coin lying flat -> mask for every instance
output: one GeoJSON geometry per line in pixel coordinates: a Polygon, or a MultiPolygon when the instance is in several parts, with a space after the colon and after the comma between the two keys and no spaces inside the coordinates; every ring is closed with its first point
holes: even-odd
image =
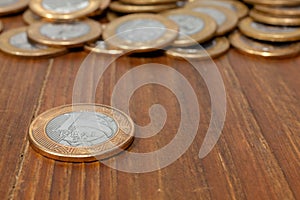
{"type": "Polygon", "coordinates": [[[244,0],[244,2],[251,4],[265,5],[272,6],[276,6],[274,5],[281,6],[295,6],[300,5],[300,1],[298,0],[244,0]]]}
{"type": "Polygon", "coordinates": [[[257,10],[268,14],[270,15],[288,16],[286,17],[290,16],[291,17],[300,16],[300,6],[270,6],[260,5],[256,5],[254,6],[255,10],[257,10]]]}
{"type": "Polygon", "coordinates": [[[264,24],[257,22],[253,21],[253,19],[249,17],[250,18],[246,18],[241,21],[240,20],[239,27],[240,31],[247,36],[252,38],[266,41],[279,42],[284,42],[295,41],[300,40],[300,28],[298,27],[290,27],[276,26],[264,24]]]}
{"type": "Polygon", "coordinates": [[[0,16],[10,14],[17,13],[25,9],[27,6],[30,0],[1,0],[0,3],[0,16]]]}
{"type": "Polygon", "coordinates": [[[238,18],[240,18],[240,19],[246,16],[247,16],[249,10],[247,6],[241,2],[233,0],[205,0],[201,1],[193,1],[187,4],[191,4],[188,6],[194,5],[192,6],[201,5],[214,5],[224,7],[231,10],[237,14],[238,18]]]}
{"type": "Polygon", "coordinates": [[[55,48],[37,44],[28,41],[26,30],[27,32],[27,27],[20,27],[22,28],[13,29],[5,32],[0,35],[0,47],[1,51],[14,55],[28,57],[46,57],[55,56],[63,54],[67,52],[67,49],[63,48],[55,48]]]}
{"type": "Polygon", "coordinates": [[[139,5],[125,4],[118,1],[114,1],[110,4],[109,8],[113,11],[121,13],[144,13],[148,12],[152,13],[156,13],[167,10],[176,8],[178,7],[176,3],[161,4],[155,5],[139,5]]]}
{"type": "Polygon", "coordinates": [[[249,14],[255,21],[272,25],[285,26],[300,26],[300,17],[283,17],[279,16],[269,15],[265,13],[252,9],[249,14]]]}
{"type": "Polygon", "coordinates": [[[98,105],[80,104],[78,105],[68,105],[52,109],[45,112],[38,116],[32,123],[29,130],[29,139],[32,147],[41,154],[47,157],[58,160],[72,162],[90,162],[110,157],[122,151],[130,146],[133,141],[134,131],[134,126],[132,120],[124,113],[114,108],[103,105],[98,105]]]}
{"type": "Polygon", "coordinates": [[[235,13],[232,11],[226,8],[218,6],[204,5],[200,5],[202,6],[194,6],[190,7],[188,6],[185,8],[191,9],[194,11],[202,13],[207,14],[213,18],[217,23],[218,27],[216,33],[217,36],[220,36],[225,34],[232,30],[236,27],[238,20],[238,19],[235,13]]]}
{"type": "Polygon", "coordinates": [[[168,11],[162,14],[164,16],[175,22],[179,27],[180,33],[179,38],[174,41],[172,45],[173,46],[188,46],[196,44],[199,42],[204,42],[212,38],[217,28],[216,22],[209,16],[204,14],[199,13],[184,9],[177,9],[179,10],[174,10],[168,11]]]}
{"type": "Polygon", "coordinates": [[[25,23],[29,25],[37,22],[39,22],[43,19],[41,17],[35,14],[29,9],[27,10],[23,13],[23,19],[25,23]]]}
{"type": "Polygon", "coordinates": [[[225,53],[230,47],[229,41],[228,41],[226,37],[217,37],[207,42],[200,45],[200,44],[195,45],[187,47],[173,47],[167,50],[166,53],[169,57],[170,56],[181,59],[197,59],[201,60],[205,59],[216,58],[221,55],[225,53]]]}
{"type": "Polygon", "coordinates": [[[133,52],[147,52],[155,50],[166,47],[172,43],[177,39],[179,28],[174,22],[162,16],[154,14],[132,14],[116,19],[108,24],[106,28],[103,33],[103,39],[107,42],[108,46],[115,48],[133,52]]]}
{"type": "Polygon", "coordinates": [[[92,13],[98,9],[100,8],[100,3],[102,3],[98,0],[31,0],[29,6],[32,11],[38,15],[45,18],[53,20],[72,20],[78,18],[84,17],[92,13]]]}
{"type": "Polygon", "coordinates": [[[126,4],[142,5],[148,5],[163,4],[171,3],[175,3],[179,0],[119,0],[122,2],[126,4]]]}
{"type": "Polygon", "coordinates": [[[74,47],[83,46],[85,42],[91,41],[97,39],[101,34],[101,27],[100,23],[90,19],[86,19],[84,20],[76,21],[67,23],[61,22],[54,23],[48,22],[41,22],[35,23],[29,26],[27,33],[29,38],[35,42],[51,46],[57,46],[74,47]]]}
{"type": "Polygon", "coordinates": [[[89,43],[84,46],[84,49],[88,51],[90,51],[96,53],[110,55],[120,55],[124,53],[124,51],[123,50],[115,49],[108,48],[108,47],[105,42],[106,41],[101,40],[97,40],[99,41],[89,43]]]}
{"type": "Polygon", "coordinates": [[[280,58],[285,57],[289,57],[297,55],[300,53],[300,42],[281,43],[267,42],[258,41],[247,37],[243,35],[240,32],[236,31],[235,32],[231,34],[229,38],[232,45],[240,51],[249,54],[261,56],[265,57],[280,58]]]}

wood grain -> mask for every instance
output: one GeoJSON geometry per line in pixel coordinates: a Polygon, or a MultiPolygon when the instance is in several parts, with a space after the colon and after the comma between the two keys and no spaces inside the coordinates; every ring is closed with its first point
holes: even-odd
{"type": "MultiPolygon", "coordinates": [[[[30,123],[37,115],[53,107],[72,103],[74,82],[81,64],[87,56],[87,52],[74,52],[52,59],[24,59],[0,53],[0,77],[1,85],[0,108],[0,153],[0,172],[1,176],[0,189],[0,199],[202,199],[300,199],[300,168],[299,155],[300,139],[299,135],[300,125],[300,114],[299,69],[300,57],[289,59],[273,60],[244,55],[233,49],[215,61],[223,78],[227,95],[227,114],[224,128],[220,139],[210,154],[203,159],[199,159],[198,154],[208,127],[211,115],[209,91],[202,77],[185,61],[178,61],[159,54],[152,56],[136,56],[122,57],[110,66],[96,86],[90,84],[98,76],[92,75],[80,93],[85,101],[93,101],[88,96],[96,88],[96,103],[111,104],[111,95],[115,85],[124,74],[137,66],[147,63],[158,63],[170,66],[186,77],[194,90],[198,99],[201,116],[198,133],[190,148],[177,160],[167,167],[154,172],[137,174],[118,171],[99,162],[89,163],[65,163],[48,159],[35,152],[28,143],[27,134],[30,123]]],[[[165,87],[154,85],[145,85],[135,92],[130,102],[130,115],[138,125],[147,125],[150,121],[148,111],[151,106],[158,103],[164,106],[168,115],[167,121],[163,129],[155,136],[145,139],[136,139],[129,151],[134,152],[149,152],[159,149],[167,144],[174,138],[180,122],[180,107],[175,95],[165,87]]],[[[19,16],[1,19],[7,30],[23,24],[19,16]]],[[[102,66],[109,57],[93,60],[92,70],[97,71],[97,66],[102,66]]],[[[134,84],[136,78],[131,76],[129,84],[134,84]]],[[[111,157],[107,162],[114,162],[117,157],[111,157]]],[[[178,81],[175,77],[169,77],[170,81],[178,81]]],[[[150,70],[145,76],[154,76],[150,70]]],[[[184,103],[188,104],[189,100],[185,98],[184,103]]]]}

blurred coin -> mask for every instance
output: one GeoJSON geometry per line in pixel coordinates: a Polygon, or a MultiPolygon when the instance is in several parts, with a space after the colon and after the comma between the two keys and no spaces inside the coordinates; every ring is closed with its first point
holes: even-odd
{"type": "Polygon", "coordinates": [[[134,125],[129,116],[114,108],[103,105],[98,105],[81,104],[77,105],[68,105],[54,108],[43,113],[36,118],[30,126],[29,133],[29,139],[32,147],[38,152],[47,157],[58,160],[70,162],[90,162],[110,157],[125,150],[127,148],[132,144],[134,135],[134,125]]]}
{"type": "Polygon", "coordinates": [[[244,2],[251,4],[260,5],[277,6],[295,6],[300,5],[300,0],[244,0],[244,2]]]}
{"type": "Polygon", "coordinates": [[[27,9],[23,14],[23,19],[25,23],[29,25],[40,21],[43,19],[41,17],[35,14],[29,9],[27,9]]]}
{"type": "Polygon", "coordinates": [[[177,4],[173,3],[156,5],[139,5],[125,4],[118,1],[113,1],[109,6],[111,10],[116,12],[123,13],[142,13],[149,12],[156,13],[167,10],[176,8],[178,7],[177,4]]]}
{"type": "Polygon", "coordinates": [[[74,47],[83,46],[85,42],[88,42],[96,39],[100,37],[101,33],[101,27],[100,23],[90,19],[83,20],[65,23],[61,22],[54,23],[48,22],[41,22],[35,23],[30,25],[28,29],[28,37],[32,40],[39,43],[51,46],[57,46],[74,47]]]}
{"type": "Polygon", "coordinates": [[[229,41],[228,41],[226,37],[217,37],[205,43],[201,44],[199,44],[187,47],[172,47],[166,51],[166,55],[182,59],[201,59],[199,60],[205,59],[216,58],[226,52],[230,47],[229,41]]]}
{"type": "Polygon", "coordinates": [[[50,47],[43,45],[36,44],[28,41],[27,36],[27,32],[26,34],[27,27],[20,27],[22,28],[12,29],[10,30],[5,32],[0,35],[0,49],[4,52],[14,55],[28,57],[44,57],[55,56],[63,54],[67,52],[67,49],[63,48],[56,48],[50,47]]]}
{"type": "Polygon", "coordinates": [[[177,0],[121,0],[119,1],[126,4],[141,5],[151,5],[160,4],[175,3],[179,1],[177,0]]]}
{"type": "Polygon", "coordinates": [[[1,0],[0,3],[0,16],[9,14],[13,14],[21,11],[24,10],[27,6],[30,0],[1,0]]]}
{"type": "Polygon", "coordinates": [[[236,48],[242,52],[255,55],[266,57],[276,57],[280,58],[285,57],[289,57],[297,55],[300,53],[300,42],[279,43],[269,42],[258,41],[250,38],[243,35],[240,32],[236,31],[230,35],[229,40],[230,38],[230,43],[236,48]]]}
{"type": "Polygon", "coordinates": [[[292,17],[299,16],[300,18],[300,6],[270,6],[260,5],[256,5],[254,6],[255,10],[257,10],[266,13],[270,14],[268,15],[283,16],[288,16],[292,17]]]}
{"type": "Polygon", "coordinates": [[[269,25],[253,21],[254,20],[249,17],[244,19],[239,23],[239,28],[242,33],[249,37],[256,39],[267,41],[280,42],[284,42],[295,41],[300,40],[300,27],[288,27],[269,25]]]}
{"type": "Polygon", "coordinates": [[[108,21],[112,21],[125,15],[123,14],[114,12],[110,10],[108,10],[106,14],[106,16],[108,20],[108,21]]]}
{"type": "Polygon", "coordinates": [[[95,11],[88,15],[88,16],[92,16],[91,17],[100,15],[110,6],[108,5],[112,2],[109,0],[99,0],[100,2],[100,7],[95,11]]]}
{"type": "Polygon", "coordinates": [[[159,15],[153,14],[132,14],[114,20],[107,26],[103,33],[103,38],[108,44],[108,46],[112,46],[112,48],[122,49],[127,51],[138,52],[146,52],[156,50],[167,46],[174,42],[178,35],[179,27],[171,20],[159,15]]]}
{"type": "Polygon", "coordinates": [[[0,21],[0,31],[1,33],[4,27],[2,21],[0,21]]]}
{"type": "Polygon", "coordinates": [[[120,55],[124,54],[124,52],[123,50],[113,49],[108,48],[108,47],[105,42],[106,41],[100,40],[99,40],[95,42],[91,42],[85,45],[84,48],[85,50],[90,51],[95,53],[111,55],[120,55]]]}

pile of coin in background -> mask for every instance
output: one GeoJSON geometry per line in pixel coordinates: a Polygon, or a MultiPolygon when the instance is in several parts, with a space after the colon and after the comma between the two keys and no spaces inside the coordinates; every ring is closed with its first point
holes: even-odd
{"type": "MultiPolygon", "coordinates": [[[[115,1],[103,0],[2,0],[0,4],[0,16],[23,11],[23,19],[27,26],[5,31],[0,35],[0,49],[4,52],[14,55],[36,57],[45,57],[61,55],[75,48],[82,48],[86,50],[104,54],[118,54],[142,53],[154,51],[158,49],[164,49],[167,55],[179,58],[201,59],[211,57],[216,57],[226,52],[231,44],[241,51],[252,54],[270,57],[284,57],[298,54],[300,50],[300,27],[300,0],[246,0],[242,1],[234,0],[200,0],[188,1],[166,0],[121,0],[115,1]],[[248,17],[249,8],[251,11],[248,17]]],[[[3,28],[0,22],[0,30],[3,28]]]]}

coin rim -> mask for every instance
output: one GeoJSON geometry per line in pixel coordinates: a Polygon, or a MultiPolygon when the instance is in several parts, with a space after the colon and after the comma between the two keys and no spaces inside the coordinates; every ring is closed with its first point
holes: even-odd
{"type": "Polygon", "coordinates": [[[175,3],[179,0],[118,0],[121,2],[125,4],[141,5],[149,5],[164,4],[171,3],[175,3]]]}
{"type": "Polygon", "coordinates": [[[3,23],[4,22],[0,21],[0,33],[3,31],[4,27],[3,23]]]}
{"type": "Polygon", "coordinates": [[[289,6],[300,5],[300,1],[294,1],[296,0],[291,1],[287,0],[262,0],[264,1],[260,0],[244,0],[245,3],[254,4],[264,5],[273,6],[289,6]]]}
{"type": "Polygon", "coordinates": [[[119,18],[114,20],[108,24],[106,28],[103,32],[103,38],[107,43],[110,48],[122,49],[122,50],[134,52],[147,52],[163,48],[173,43],[178,36],[179,32],[179,28],[177,24],[171,20],[167,18],[157,14],[131,14],[119,18]],[[158,21],[163,24],[167,30],[162,37],[157,40],[143,43],[136,42],[134,43],[128,42],[116,36],[116,31],[120,25],[131,20],[135,20],[137,19],[153,19],[158,21]],[[111,40],[112,37],[114,37],[114,41],[111,40]]]}
{"type": "Polygon", "coordinates": [[[95,43],[96,42],[91,42],[87,43],[84,47],[84,48],[86,51],[100,54],[113,55],[121,55],[125,53],[123,50],[119,49],[111,49],[105,48],[107,49],[102,49],[96,48],[95,43]]]}
{"type": "Polygon", "coordinates": [[[28,5],[30,1],[31,0],[21,0],[13,4],[7,6],[1,7],[0,8],[0,16],[11,14],[17,13],[25,9],[28,5]]]}
{"type": "MultiPolygon", "coordinates": [[[[300,28],[296,31],[291,32],[279,33],[273,32],[267,33],[254,28],[251,26],[252,22],[255,22],[253,19],[249,17],[247,17],[240,21],[238,26],[240,31],[247,36],[252,38],[262,40],[274,42],[287,42],[300,40],[300,28]]],[[[256,22],[256,23],[260,23],[258,22],[256,22]]]]}
{"type": "Polygon", "coordinates": [[[89,0],[89,4],[87,7],[80,10],[65,14],[57,13],[57,12],[45,9],[42,5],[42,1],[44,0],[31,0],[29,4],[29,8],[36,14],[44,18],[52,20],[71,20],[84,17],[92,13],[98,9],[100,8],[101,2],[102,1],[96,0],[89,0]]]}
{"type": "MultiPolygon", "coordinates": [[[[203,49],[207,52],[204,54],[198,54],[180,53],[178,52],[171,49],[175,49],[176,48],[171,48],[166,51],[166,54],[169,56],[181,59],[194,59],[203,60],[211,58],[216,58],[223,54],[230,48],[230,44],[228,40],[225,36],[220,36],[222,37],[217,37],[211,40],[215,40],[216,41],[216,45],[212,48],[207,50],[205,49],[203,49]]],[[[200,43],[199,45],[201,45],[200,43]]]]}
{"type": "Polygon", "coordinates": [[[132,143],[134,139],[134,124],[131,118],[123,112],[113,107],[101,104],[70,104],[51,109],[41,114],[36,118],[34,119],[29,128],[29,140],[32,147],[43,156],[56,160],[68,162],[90,162],[99,160],[107,158],[117,154],[128,148],[132,143]],[[104,114],[114,119],[118,126],[118,130],[116,134],[109,140],[93,146],[87,147],[72,147],[60,144],[51,139],[47,134],[45,129],[48,123],[54,118],[63,114],[72,112],[74,107],[82,108],[82,110],[87,109],[87,107],[96,109],[90,111],[96,111],[98,107],[104,108],[112,111],[117,112],[122,115],[127,119],[131,126],[131,131],[127,133],[120,129],[120,125],[118,121],[113,117],[106,113],[102,113],[98,111],[98,113],[104,114]],[[42,143],[47,144],[53,144],[58,147],[70,149],[77,149],[78,151],[82,151],[82,153],[74,154],[54,151],[46,147],[36,140],[33,130],[34,126],[39,126],[43,131],[43,138],[42,143]],[[116,142],[115,147],[105,149],[106,145],[112,142],[112,141],[116,142]],[[92,149],[99,149],[100,147],[104,148],[102,151],[98,150],[93,151],[92,149]]]}
{"type": "Polygon", "coordinates": [[[289,16],[292,17],[299,16],[300,18],[300,4],[299,6],[299,10],[293,11],[295,10],[284,10],[284,7],[281,7],[277,6],[277,7],[262,5],[256,5],[255,4],[254,9],[259,11],[262,12],[266,13],[270,15],[279,15],[289,17],[289,16]]]}
{"type": "Polygon", "coordinates": [[[161,4],[163,5],[157,4],[159,5],[137,5],[125,4],[118,1],[113,1],[109,6],[110,9],[115,12],[124,13],[142,13],[151,12],[156,13],[164,11],[170,9],[178,8],[177,4],[175,3],[161,4]]]}
{"type": "MultiPolygon", "coordinates": [[[[102,32],[101,24],[98,22],[94,20],[86,18],[87,19],[78,20],[73,22],[82,22],[87,24],[91,27],[89,33],[74,39],[64,40],[58,40],[49,38],[45,36],[40,33],[40,28],[45,24],[49,23],[51,24],[51,22],[48,22],[41,21],[30,25],[27,31],[28,37],[31,40],[35,42],[51,46],[62,46],[70,48],[83,46],[84,43],[94,40],[100,37],[102,32]]],[[[67,23],[65,22],[52,22],[52,23],[67,23]]]]}
{"type": "Polygon", "coordinates": [[[41,20],[37,20],[32,16],[34,15],[38,16],[39,17],[41,17],[37,15],[34,13],[29,9],[27,9],[23,14],[22,16],[24,21],[27,25],[31,25],[32,24],[40,21],[44,19],[42,18],[39,19],[41,20]]]}
{"type": "Polygon", "coordinates": [[[22,32],[26,32],[28,27],[18,27],[20,28],[12,29],[2,33],[0,36],[0,50],[4,52],[13,55],[28,57],[45,57],[63,55],[61,54],[67,53],[67,49],[65,48],[57,48],[49,47],[46,49],[41,49],[34,51],[23,49],[21,49],[10,44],[9,41],[11,37],[17,34],[22,32]]]}

